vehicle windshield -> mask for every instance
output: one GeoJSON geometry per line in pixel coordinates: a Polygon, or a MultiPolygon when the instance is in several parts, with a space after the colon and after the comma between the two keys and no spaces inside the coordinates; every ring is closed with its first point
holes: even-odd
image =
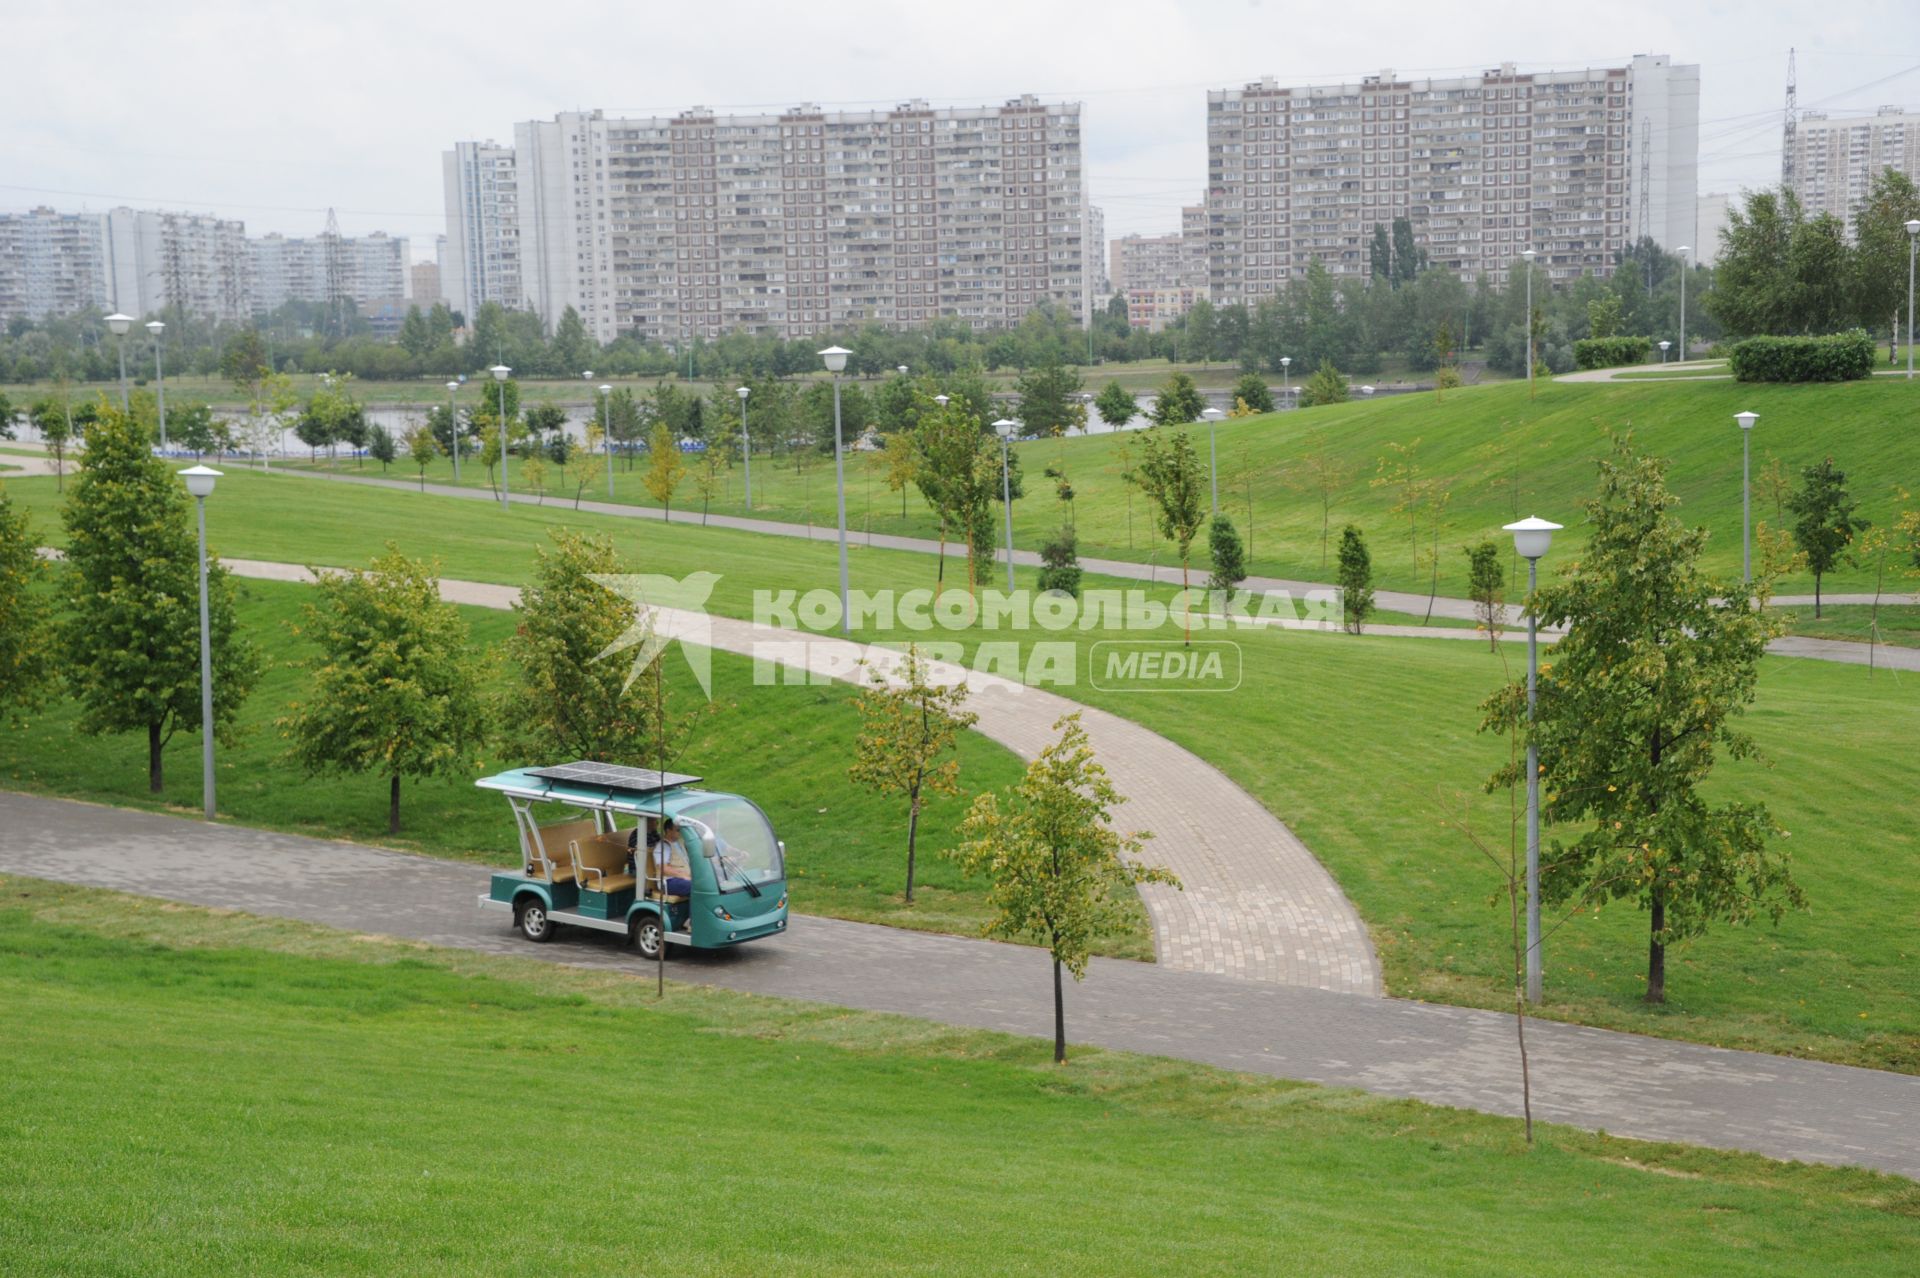
{"type": "Polygon", "coordinates": [[[727,795],[686,808],[681,815],[705,827],[700,840],[702,852],[712,857],[716,880],[721,892],[744,890],[749,886],[778,882],[785,876],[782,854],[769,823],[757,807],[744,799],[727,795]],[[712,832],[712,839],[705,837],[705,830],[712,832]]]}

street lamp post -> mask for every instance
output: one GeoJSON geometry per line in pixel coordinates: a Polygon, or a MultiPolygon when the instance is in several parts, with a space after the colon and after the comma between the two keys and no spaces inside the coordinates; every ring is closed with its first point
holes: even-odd
{"type": "Polygon", "coordinates": [[[1532,284],[1531,269],[1536,253],[1535,249],[1527,248],[1521,254],[1526,264],[1526,353],[1527,365],[1526,374],[1531,398],[1533,392],[1535,359],[1533,341],[1533,329],[1532,284]]]}
{"type": "Polygon", "coordinates": [[[1527,747],[1527,843],[1526,847],[1527,937],[1525,972],[1527,1002],[1538,1004],[1542,995],[1541,941],[1539,879],[1539,768],[1537,747],[1532,734],[1537,702],[1537,621],[1532,600],[1537,588],[1537,561],[1549,551],[1553,533],[1563,526],[1536,517],[1532,517],[1503,527],[1513,534],[1516,552],[1529,563],[1528,615],[1528,670],[1527,681],[1529,737],[1527,747]]]}
{"type": "Polygon", "coordinates": [[[134,321],[132,317],[119,312],[107,316],[105,321],[111,332],[116,336],[119,359],[119,377],[123,412],[130,411],[125,355],[124,339],[134,321]]]}
{"type": "Polygon", "coordinates": [[[168,448],[161,337],[166,324],[158,320],[148,321],[145,327],[152,336],[156,369],[157,404],[160,447],[163,454],[168,448]]]}
{"type": "Polygon", "coordinates": [[[1909,235],[1909,297],[1907,339],[1907,379],[1912,380],[1914,376],[1914,359],[1913,355],[1915,311],[1915,260],[1916,242],[1920,242],[1920,219],[1906,221],[1904,227],[1909,235]]]}
{"type": "Polygon", "coordinates": [[[1370,384],[1360,386],[1360,390],[1363,397],[1371,398],[1375,393],[1376,388],[1370,384]]]}
{"type": "Polygon", "coordinates": [[[897,366],[897,371],[901,377],[907,377],[909,370],[909,366],[905,364],[901,364],[897,366]]]}
{"type": "Polygon", "coordinates": [[[748,427],[748,402],[751,388],[743,384],[737,390],[740,406],[744,471],[745,504],[748,511],[752,510],[751,473],[751,442],[748,427]]]}
{"type": "Polygon", "coordinates": [[[1211,490],[1212,515],[1218,516],[1217,453],[1215,435],[1215,424],[1226,416],[1218,408],[1210,406],[1202,412],[1201,416],[1209,424],[1209,463],[1211,490]]]}
{"type": "Polygon", "coordinates": [[[507,366],[501,364],[490,367],[490,372],[497,384],[500,421],[499,434],[501,450],[500,462],[501,470],[501,497],[503,508],[510,509],[509,461],[509,436],[504,391],[504,384],[512,370],[507,366]]]}
{"type": "Polygon", "coordinates": [[[1743,583],[1751,583],[1750,494],[1750,446],[1751,432],[1758,415],[1748,410],[1734,415],[1742,433],[1743,445],[1743,583]]]}
{"type": "Polygon", "coordinates": [[[205,503],[223,472],[201,465],[197,465],[180,472],[191,495],[196,499],[198,520],[198,547],[199,621],[203,755],[203,805],[205,820],[215,820],[214,729],[210,642],[207,545],[205,503]]]}
{"type": "Polygon", "coordinates": [[[453,478],[455,485],[459,484],[460,435],[455,398],[459,383],[455,381],[449,381],[444,384],[449,396],[450,447],[452,462],[453,478]]]}
{"type": "Polygon", "coordinates": [[[1687,357],[1686,332],[1686,288],[1688,269],[1688,260],[1691,250],[1689,246],[1680,246],[1676,251],[1681,260],[1680,286],[1679,351],[1678,360],[1684,362],[1687,357]]]}
{"type": "Polygon", "coordinates": [[[1667,354],[1671,343],[1667,340],[1662,339],[1658,344],[1659,348],[1662,353],[1662,364],[1664,365],[1667,361],[1667,354]]]}
{"type": "Polygon", "coordinates": [[[1017,427],[1017,422],[1003,418],[992,424],[1002,443],[1003,455],[1003,508],[1005,513],[1006,567],[1008,595],[1012,595],[1015,589],[1013,560],[1014,556],[1011,520],[1009,444],[1017,427]]]}
{"type": "Polygon", "coordinates": [[[840,597],[843,635],[850,635],[846,506],[844,477],[840,377],[852,352],[836,345],[819,352],[832,378],[834,394],[834,426],[839,558],[840,597]]]}
{"type": "Polygon", "coordinates": [[[610,415],[610,394],[612,387],[608,384],[601,384],[598,389],[600,399],[601,421],[603,433],[603,445],[607,466],[607,481],[608,495],[610,499],[614,497],[614,458],[611,446],[610,415]]]}
{"type": "Polygon", "coordinates": [[[1283,398],[1291,402],[1290,371],[1291,356],[1283,356],[1280,361],[1283,367],[1283,398]]]}

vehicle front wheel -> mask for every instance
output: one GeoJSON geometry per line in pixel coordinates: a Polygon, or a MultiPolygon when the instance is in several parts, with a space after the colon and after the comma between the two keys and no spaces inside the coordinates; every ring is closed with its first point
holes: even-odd
{"type": "Polygon", "coordinates": [[[635,947],[645,959],[652,961],[660,958],[662,950],[666,944],[660,922],[656,915],[646,913],[637,916],[632,926],[632,941],[635,947]]]}
{"type": "Polygon", "coordinates": [[[538,943],[550,941],[558,926],[551,918],[544,903],[536,899],[530,899],[520,906],[517,913],[517,926],[526,939],[538,943]]]}

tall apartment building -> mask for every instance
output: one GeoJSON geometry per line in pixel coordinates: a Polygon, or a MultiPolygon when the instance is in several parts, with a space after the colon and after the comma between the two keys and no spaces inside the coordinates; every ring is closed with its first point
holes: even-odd
{"type": "Polygon", "coordinates": [[[437,262],[420,262],[410,265],[408,299],[425,311],[443,301],[440,268],[437,262]]]}
{"type": "Polygon", "coordinates": [[[84,310],[98,311],[106,300],[102,220],[96,215],[62,213],[43,206],[24,213],[0,215],[0,324],[19,317],[35,320],[68,315],[84,310]]]}
{"type": "Polygon", "coordinates": [[[109,211],[103,218],[103,251],[104,305],[136,317],[175,307],[200,317],[227,322],[245,322],[251,315],[251,263],[243,222],[206,215],[120,208],[109,211]]]}
{"type": "Polygon", "coordinates": [[[1623,67],[1520,74],[1511,63],[1470,78],[1412,80],[1385,72],[1356,84],[1293,88],[1269,79],[1208,94],[1209,192],[1207,202],[1209,291],[1215,302],[1252,301],[1271,293],[1318,258],[1336,277],[1365,278],[1372,228],[1405,217],[1432,263],[1470,278],[1481,270],[1498,279],[1524,248],[1534,248],[1541,268],[1557,279],[1610,272],[1617,254],[1644,231],[1668,249],[1692,242],[1698,138],[1698,68],[1643,54],[1623,67]]]}
{"type": "Polygon", "coordinates": [[[1106,244],[1104,212],[1099,207],[1089,204],[1086,210],[1084,252],[1088,291],[1095,307],[1115,291],[1108,272],[1106,255],[1099,250],[1106,244]]]}
{"type": "Polygon", "coordinates": [[[358,303],[363,313],[372,315],[378,304],[407,297],[408,240],[376,232],[360,237],[321,234],[313,237],[289,238],[276,233],[247,241],[252,264],[252,310],[265,315],[289,301],[324,302],[336,297],[358,303]]]}
{"type": "Polygon", "coordinates": [[[1874,116],[1833,118],[1822,112],[1805,112],[1798,119],[1794,142],[1794,189],[1807,216],[1829,213],[1846,222],[1850,232],[1873,179],[1889,168],[1920,181],[1920,115],[1896,106],[1882,106],[1874,116]]]}
{"type": "Polygon", "coordinates": [[[1698,196],[1695,235],[1695,239],[1691,242],[1696,251],[1692,259],[1700,265],[1712,266],[1717,263],[1721,247],[1721,236],[1729,222],[1729,208],[1733,197],[1726,193],[1704,193],[1698,196]]]}
{"type": "Polygon", "coordinates": [[[442,288],[450,306],[469,322],[482,304],[491,301],[516,310],[525,306],[520,277],[518,181],[515,148],[490,142],[460,142],[442,156],[447,226],[447,250],[442,261],[442,288]]]}
{"type": "Polygon", "coordinates": [[[464,144],[445,158],[450,250],[444,288],[470,308],[487,299],[532,309],[551,323],[572,305],[600,340],[631,332],[670,343],[742,329],[798,336],[869,322],[904,328],[949,315],[983,328],[1009,324],[1043,301],[1056,302],[1084,321],[1091,302],[1079,104],[1043,103],[1029,95],[996,108],[936,109],[916,100],[887,111],[829,112],[808,104],[777,114],[720,116],[698,107],[670,118],[608,119],[601,112],[571,113],[517,127],[513,149],[464,144]],[[477,291],[469,284],[488,245],[497,246],[503,264],[496,284],[477,291]],[[513,198],[498,195],[489,226],[482,174],[490,169],[513,198]]]}

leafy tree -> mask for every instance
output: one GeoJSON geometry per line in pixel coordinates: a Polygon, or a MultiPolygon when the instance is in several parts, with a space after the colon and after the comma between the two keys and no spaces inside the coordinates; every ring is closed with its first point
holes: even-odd
{"type": "Polygon", "coordinates": [[[1157,396],[1150,416],[1155,425],[1181,425],[1198,421],[1207,404],[1189,375],[1182,372],[1175,372],[1168,379],[1157,396]]]}
{"type": "Polygon", "coordinates": [[[1322,506],[1322,570],[1326,568],[1329,545],[1331,507],[1356,476],[1355,468],[1343,458],[1320,448],[1302,458],[1299,473],[1289,486],[1309,492],[1318,497],[1322,506]]]}
{"type": "MultiPolygon", "coordinates": [[[[104,407],[89,436],[74,494],[62,514],[69,540],[64,586],[70,610],[61,627],[61,647],[70,683],[81,703],[80,730],[87,734],[146,730],[150,792],[163,788],[162,750],[177,730],[201,731],[198,547],[191,501],[180,481],[151,453],[145,429],[116,407],[104,407]]],[[[207,580],[216,737],[230,744],[235,738],[238,713],[261,671],[256,648],[237,628],[230,577],[209,548],[207,580]]]]}
{"type": "Polygon", "coordinates": [[[964,678],[941,685],[932,682],[930,663],[910,644],[891,678],[869,665],[865,667],[868,679],[856,705],[862,721],[848,778],[881,794],[904,794],[908,804],[907,856],[904,900],[913,902],[917,830],[926,795],[937,793],[959,795],[957,735],[977,722],[977,715],[962,709],[969,691],[964,678]]]}
{"type": "Polygon", "coordinates": [[[1349,384],[1347,379],[1339,373],[1330,360],[1322,360],[1315,372],[1309,376],[1303,384],[1300,397],[1301,407],[1306,407],[1345,402],[1349,399],[1349,384]]]}
{"type": "MultiPolygon", "coordinates": [[[[1159,534],[1175,542],[1181,561],[1183,589],[1187,588],[1191,545],[1199,529],[1205,500],[1202,490],[1201,469],[1188,431],[1176,431],[1164,444],[1157,429],[1141,435],[1142,458],[1135,470],[1135,481],[1154,505],[1159,534]]],[[[1185,638],[1190,641],[1190,620],[1185,638]]]]}
{"type": "Polygon", "coordinates": [[[667,422],[663,420],[655,422],[649,446],[649,463],[643,479],[644,486],[652,498],[661,504],[664,514],[670,518],[671,503],[675,492],[687,469],[683,456],[667,422]]]}
{"type": "Polygon", "coordinates": [[[570,303],[564,309],[555,327],[551,348],[553,357],[565,376],[579,377],[591,360],[598,346],[587,332],[581,317],[570,303]]]}
{"type": "Polygon", "coordinates": [[[1469,561],[1469,598],[1473,601],[1478,622],[1488,635],[1491,648],[1497,653],[1499,647],[1505,577],[1498,546],[1489,539],[1463,549],[1469,561]]]}
{"type": "Polygon", "coordinates": [[[1610,293],[1587,302],[1588,336],[1595,339],[1611,338],[1619,333],[1622,316],[1622,305],[1618,295],[1610,293]]]}
{"type": "Polygon", "coordinates": [[[629,573],[610,537],[556,529],[551,550],[539,547],[532,581],[514,607],[518,621],[505,653],[517,672],[498,702],[495,720],[500,726],[503,746],[518,757],[593,760],[639,766],[645,762],[657,734],[652,702],[630,686],[629,663],[608,656],[636,621],[634,605],[594,579],[629,573]]]}
{"type": "Polygon", "coordinates": [[[698,456],[693,468],[695,487],[702,500],[702,525],[707,523],[710,504],[714,496],[719,492],[724,471],[724,456],[718,448],[710,446],[698,456]]]}
{"type": "Polygon", "coordinates": [[[1078,371],[1052,361],[1033,366],[1016,381],[1015,387],[1019,400],[1016,412],[1026,434],[1034,436],[1061,436],[1074,420],[1073,412],[1083,383],[1078,371]]]}
{"type": "Polygon", "coordinates": [[[420,487],[424,492],[424,471],[439,454],[438,445],[430,428],[422,422],[410,428],[406,438],[409,457],[418,468],[420,487]]]}
{"type": "Polygon", "coordinates": [[[1792,532],[1795,544],[1804,556],[1815,580],[1816,618],[1821,616],[1821,589],[1823,576],[1843,562],[1853,562],[1849,550],[1857,534],[1869,528],[1869,521],[1856,516],[1857,503],[1846,488],[1846,476],[1828,457],[1802,471],[1802,486],[1787,500],[1787,509],[1797,517],[1792,532]]]}
{"type": "Polygon", "coordinates": [[[0,722],[20,723],[25,714],[45,703],[57,685],[56,636],[48,596],[36,587],[49,570],[40,555],[27,513],[15,509],[4,485],[0,483],[0,722]]]}
{"type": "Polygon", "coordinates": [[[1237,403],[1243,404],[1254,413],[1270,413],[1275,411],[1274,400],[1264,378],[1256,373],[1248,373],[1241,376],[1235,385],[1233,393],[1237,403]]]}
{"type": "Polygon", "coordinates": [[[0,439],[13,440],[15,428],[22,415],[21,410],[16,408],[4,392],[0,392],[0,439]]]}
{"type": "Polygon", "coordinates": [[[1343,623],[1350,633],[1362,633],[1367,617],[1374,611],[1371,558],[1361,530],[1352,523],[1344,527],[1338,553],[1338,583],[1342,592],[1343,623]]]}
{"type": "Polygon", "coordinates": [[[1854,218],[1856,246],[1850,290],[1860,323],[1874,329],[1885,323],[1890,336],[1904,324],[1909,245],[1904,222],[1920,218],[1920,192],[1911,176],[1889,168],[1872,179],[1865,201],[1854,218]]]}
{"type": "Polygon", "coordinates": [[[544,401],[531,405],[525,412],[524,416],[530,442],[528,450],[528,455],[548,449],[550,437],[564,434],[567,418],[566,412],[561,406],[550,401],[544,401]]]}
{"type": "Polygon", "coordinates": [[[1208,582],[1208,590],[1229,592],[1247,577],[1245,548],[1231,520],[1224,513],[1212,516],[1209,527],[1211,570],[1208,582]]]}
{"type": "MultiPolygon", "coordinates": [[[[1732,725],[1754,698],[1760,657],[1778,625],[1765,613],[1778,565],[1766,554],[1751,595],[1704,576],[1698,562],[1708,534],[1675,519],[1663,461],[1637,453],[1628,437],[1616,437],[1611,455],[1599,460],[1600,492],[1587,505],[1589,536],[1586,548],[1556,583],[1539,588],[1529,604],[1542,625],[1568,631],[1540,672],[1538,704],[1532,727],[1542,773],[1542,816],[1552,826],[1579,832],[1553,842],[1540,867],[1542,900],[1596,906],[1607,900],[1631,900],[1651,913],[1646,1001],[1665,1002],[1667,945],[1702,933],[1713,920],[1742,924],[1764,909],[1775,918],[1805,899],[1788,872],[1788,857],[1767,847],[1777,827],[1763,804],[1735,801],[1712,807],[1702,795],[1719,752],[1736,759],[1755,755],[1753,740],[1732,725]]],[[[1483,729],[1526,732],[1528,711],[1524,677],[1488,699],[1483,729]]],[[[1491,777],[1489,788],[1525,784],[1524,768],[1511,762],[1491,777]]]]}
{"type": "Polygon", "coordinates": [[[887,487],[901,496],[901,518],[906,519],[907,490],[913,484],[919,463],[914,432],[909,428],[887,434],[882,456],[887,487]]]}
{"type": "MultiPolygon", "coordinates": [[[[389,780],[388,834],[400,832],[401,781],[475,766],[487,725],[480,691],[485,683],[485,667],[469,645],[468,627],[454,606],[441,599],[434,566],[407,558],[391,544],[367,571],[328,571],[317,577],[316,602],[305,605],[294,633],[308,636],[320,650],[304,663],[308,700],[291,704],[278,722],[292,741],[291,757],[311,775],[383,774],[389,780]]],[[[431,442],[431,433],[422,425],[413,433],[431,442]]]]}
{"type": "Polygon", "coordinates": [[[419,307],[415,305],[410,307],[402,323],[398,337],[399,345],[416,360],[423,359],[433,347],[433,336],[419,307]]]}
{"type": "Polygon", "coordinates": [[[1077,538],[1074,528],[1070,524],[1063,527],[1043,544],[1040,551],[1042,564],[1038,577],[1038,589],[1042,592],[1052,591],[1079,598],[1082,570],[1077,557],[1077,538]]]}
{"type": "MultiPolygon", "coordinates": [[[[57,397],[49,396],[35,402],[29,409],[29,418],[54,461],[57,491],[63,492],[66,454],[75,434],[74,410],[63,383],[57,397]]],[[[91,404],[87,408],[91,414],[91,404]]]]}
{"type": "Polygon", "coordinates": [[[368,445],[369,454],[381,463],[384,474],[391,463],[397,459],[398,447],[395,438],[383,425],[375,424],[370,427],[368,445]]]}
{"type": "Polygon", "coordinates": [[[526,457],[515,471],[529,494],[536,497],[537,504],[543,505],[547,490],[547,472],[545,459],[542,454],[535,452],[526,457]]]}
{"type": "Polygon", "coordinates": [[[1137,862],[1147,835],[1118,833],[1111,824],[1113,810],[1124,801],[1097,760],[1076,711],[1054,723],[1060,737],[1041,751],[1018,782],[999,795],[989,792],[977,797],[962,827],[963,842],[952,853],[965,873],[989,880],[988,903],[994,914],[984,930],[990,936],[1033,940],[1047,947],[1052,960],[1055,1016],[1054,1061],[1066,1062],[1062,968],[1079,980],[1084,976],[1093,937],[1122,923],[1128,894],[1144,882],[1180,886],[1172,872],[1137,862]]]}
{"type": "Polygon", "coordinates": [[[1369,243],[1369,281],[1390,288],[1395,286],[1392,268],[1392,246],[1387,226],[1375,222],[1369,243]]]}
{"type": "Polygon", "coordinates": [[[1416,247],[1413,230],[1410,220],[1406,218],[1395,218],[1392,225],[1393,275],[1396,288],[1411,283],[1421,276],[1427,267],[1428,259],[1426,252],[1416,247]]]}
{"type": "Polygon", "coordinates": [[[265,346],[257,328],[247,327],[230,338],[222,354],[220,369],[223,376],[249,401],[254,417],[259,415],[264,383],[274,370],[269,363],[265,346]]]}
{"type": "Polygon", "coordinates": [[[1203,366],[1213,357],[1216,335],[1216,313],[1209,299],[1202,297],[1194,302],[1185,319],[1186,348],[1185,353],[1188,358],[1200,361],[1203,366]]]}
{"type": "Polygon", "coordinates": [[[1095,401],[1095,408],[1102,421],[1116,429],[1124,428],[1138,411],[1134,396],[1117,380],[1111,380],[1099,393],[1095,401]]]}
{"type": "Polygon", "coordinates": [[[991,499],[981,499],[977,491],[985,440],[979,418],[958,400],[923,412],[915,434],[919,461],[912,480],[936,515],[940,526],[940,547],[936,582],[944,580],[944,548],[951,531],[969,532],[968,513],[991,499]]]}

